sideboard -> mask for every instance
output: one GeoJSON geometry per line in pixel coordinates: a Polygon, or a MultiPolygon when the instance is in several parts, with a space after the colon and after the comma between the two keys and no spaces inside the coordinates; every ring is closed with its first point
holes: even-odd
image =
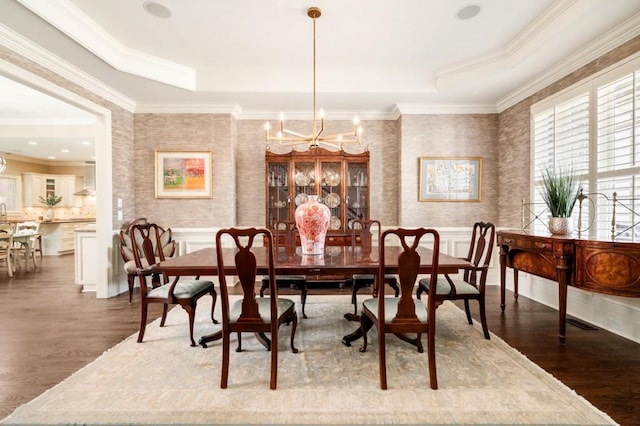
{"type": "Polygon", "coordinates": [[[534,275],[558,282],[559,320],[558,339],[563,344],[566,339],[566,322],[567,288],[571,286],[593,292],[629,297],[640,297],[640,243],[592,240],[565,236],[543,235],[518,230],[512,231],[497,231],[497,243],[500,261],[501,309],[505,310],[506,267],[511,267],[514,272],[514,297],[518,297],[518,271],[528,272],[534,275]]]}

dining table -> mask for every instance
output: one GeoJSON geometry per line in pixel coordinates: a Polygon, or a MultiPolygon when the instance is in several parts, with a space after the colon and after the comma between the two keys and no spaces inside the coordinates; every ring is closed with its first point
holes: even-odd
{"type": "MultiPolygon", "coordinates": [[[[361,246],[331,246],[325,248],[323,255],[302,255],[299,248],[295,253],[287,253],[284,248],[279,248],[274,259],[276,275],[324,275],[331,276],[337,274],[377,274],[379,267],[379,254],[377,250],[363,250],[361,246]]],[[[171,277],[204,276],[214,276],[218,274],[218,268],[215,247],[208,247],[183,255],[168,259],[150,266],[150,272],[161,273],[171,277]]],[[[438,263],[438,274],[457,274],[459,270],[470,266],[470,262],[439,252],[438,263]]],[[[394,246],[385,246],[385,274],[398,274],[397,258],[402,251],[402,247],[394,246]]],[[[252,251],[256,257],[257,274],[268,275],[268,247],[254,247],[252,251]]],[[[227,275],[236,275],[234,257],[237,252],[237,248],[222,248],[223,256],[224,270],[227,275]]],[[[432,267],[431,263],[432,255],[431,249],[419,246],[417,251],[422,260],[418,274],[431,274],[432,267]]],[[[342,343],[349,347],[353,341],[362,337],[361,330],[358,326],[353,332],[343,337],[342,343]]],[[[206,348],[206,343],[221,338],[222,333],[219,331],[199,339],[199,344],[206,348]]]]}
{"type": "MultiPolygon", "coordinates": [[[[29,255],[32,249],[33,239],[37,238],[39,235],[38,233],[30,232],[16,232],[12,234],[14,243],[19,243],[25,246],[27,256],[25,256],[25,262],[26,272],[30,271],[29,262],[29,255]]],[[[8,240],[8,236],[3,236],[4,233],[0,233],[0,240],[8,240]]],[[[33,267],[36,268],[35,262],[33,267]]]]}

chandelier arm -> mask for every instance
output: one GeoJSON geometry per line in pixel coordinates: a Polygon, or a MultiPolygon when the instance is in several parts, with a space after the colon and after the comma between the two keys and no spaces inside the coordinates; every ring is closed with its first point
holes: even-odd
{"type": "MultiPolygon", "coordinates": [[[[296,141],[298,142],[292,141],[280,141],[283,142],[288,142],[288,144],[286,145],[293,147],[301,145],[309,145],[309,141],[307,140],[303,141],[296,141]]],[[[285,144],[280,144],[283,145],[285,144]]]]}
{"type": "Polygon", "coordinates": [[[305,143],[309,143],[310,139],[306,137],[299,137],[291,135],[292,136],[286,136],[282,135],[284,136],[270,136],[266,141],[286,142],[305,143]]]}
{"type": "Polygon", "coordinates": [[[303,139],[307,141],[311,141],[313,137],[310,135],[305,135],[291,130],[285,129],[282,131],[283,135],[287,135],[296,137],[300,139],[303,139]]]}

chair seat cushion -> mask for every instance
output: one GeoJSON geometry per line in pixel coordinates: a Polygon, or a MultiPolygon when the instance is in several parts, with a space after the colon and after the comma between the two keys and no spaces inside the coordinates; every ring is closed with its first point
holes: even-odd
{"type": "MultiPolygon", "coordinates": [[[[373,282],[375,278],[375,274],[354,274],[352,278],[354,279],[352,280],[365,281],[371,281],[373,282]]],[[[384,275],[385,281],[390,280],[396,280],[396,276],[393,274],[386,274],[384,275]]]]}
{"type": "MultiPolygon", "coordinates": [[[[126,262],[125,261],[124,268],[125,272],[129,275],[133,275],[137,274],[137,269],[136,265],[135,260],[130,260],[126,262]]],[[[145,268],[149,266],[147,261],[145,260],[147,259],[141,259],[142,264],[145,268]]]]}
{"type": "MultiPolygon", "coordinates": [[[[476,295],[481,294],[477,288],[462,280],[456,279],[452,279],[453,284],[457,295],[476,295]]],[[[437,280],[436,294],[442,296],[448,296],[451,292],[451,287],[448,281],[444,277],[437,280]]],[[[424,278],[419,280],[419,285],[428,291],[430,287],[430,278],[424,278]]]]}
{"type": "MultiPolygon", "coordinates": [[[[262,297],[255,299],[258,304],[259,313],[262,320],[266,323],[270,322],[270,297],[262,297]]],[[[277,298],[277,314],[279,318],[284,312],[296,305],[292,300],[284,298],[277,298]]],[[[238,320],[242,310],[242,299],[241,299],[234,302],[230,310],[230,322],[235,322],[238,320]]]]}
{"type": "MultiPolygon", "coordinates": [[[[212,281],[204,280],[198,280],[180,279],[174,289],[174,296],[178,299],[185,299],[190,298],[200,293],[214,288],[214,284],[212,281]]],[[[167,298],[171,284],[169,283],[149,290],[146,297],[153,298],[167,298]]]]}
{"type": "MultiPolygon", "coordinates": [[[[397,313],[399,299],[394,297],[385,297],[383,298],[385,305],[385,323],[391,322],[395,317],[397,313]]],[[[420,299],[414,298],[415,310],[416,315],[420,321],[425,323],[428,322],[427,307],[420,299]]],[[[378,307],[379,298],[371,298],[364,300],[363,307],[373,313],[377,319],[378,307]]]]}

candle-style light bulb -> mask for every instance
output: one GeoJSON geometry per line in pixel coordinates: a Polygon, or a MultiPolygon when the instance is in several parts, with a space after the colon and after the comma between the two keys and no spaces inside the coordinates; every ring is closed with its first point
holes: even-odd
{"type": "Polygon", "coordinates": [[[281,110],[279,117],[280,121],[283,122],[284,120],[284,114],[281,110]]]}
{"type": "Polygon", "coordinates": [[[270,127],[270,123],[271,122],[267,121],[264,126],[265,130],[268,131],[269,131],[271,126],[270,127]]]}
{"type": "Polygon", "coordinates": [[[357,126],[358,125],[360,121],[358,117],[356,115],[353,119],[353,124],[357,126]]]}
{"type": "Polygon", "coordinates": [[[325,113],[324,109],[321,108],[319,111],[319,117],[322,119],[324,119],[325,115],[325,113]]]}

